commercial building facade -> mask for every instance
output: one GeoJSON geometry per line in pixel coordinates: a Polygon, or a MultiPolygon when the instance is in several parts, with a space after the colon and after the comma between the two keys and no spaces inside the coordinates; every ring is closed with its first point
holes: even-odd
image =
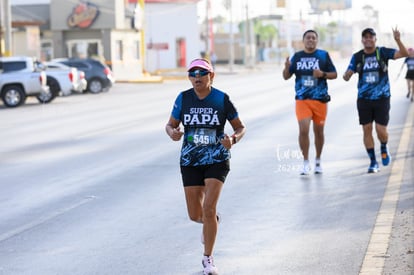
{"type": "Polygon", "coordinates": [[[17,9],[13,9],[12,20],[15,26],[13,32],[13,55],[34,55],[43,60],[48,60],[61,57],[90,57],[99,59],[111,66],[113,72],[117,80],[131,80],[142,77],[143,73],[163,69],[170,69],[186,66],[189,60],[199,56],[199,37],[197,21],[197,0],[189,1],[176,1],[148,0],[140,4],[140,0],[109,0],[73,1],[51,0],[49,4],[43,5],[22,5],[17,9]],[[33,10],[34,6],[41,9],[44,17],[31,19],[37,24],[18,22],[23,18],[16,13],[22,9],[33,10]]]}

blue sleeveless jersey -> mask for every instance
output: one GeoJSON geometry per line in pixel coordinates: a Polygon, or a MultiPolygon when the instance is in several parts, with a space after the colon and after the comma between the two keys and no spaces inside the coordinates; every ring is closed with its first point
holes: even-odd
{"type": "Polygon", "coordinates": [[[295,75],[295,90],[296,94],[295,98],[299,100],[309,99],[313,99],[317,100],[322,99],[328,94],[328,89],[327,80],[324,78],[317,78],[313,77],[313,70],[318,69],[327,72],[336,72],[336,69],[327,51],[316,49],[316,51],[312,53],[307,53],[304,51],[300,51],[295,53],[290,60],[291,64],[289,68],[289,72],[295,75]]]}
{"type": "Polygon", "coordinates": [[[231,158],[230,151],[225,148],[220,142],[224,135],[224,129],[227,120],[232,120],[238,117],[238,113],[236,109],[226,93],[212,87],[210,94],[205,99],[199,99],[193,89],[182,92],[177,97],[171,114],[174,119],[181,121],[184,127],[184,131],[183,142],[181,150],[180,165],[185,166],[192,166],[205,165],[222,162],[231,158]]]}
{"type": "Polygon", "coordinates": [[[411,73],[414,71],[414,57],[406,57],[404,61],[404,62],[407,66],[407,70],[410,74],[411,73]]]}
{"type": "MultiPolygon", "coordinates": [[[[390,83],[388,73],[388,69],[384,72],[379,63],[381,60],[384,64],[388,64],[389,59],[394,59],[394,55],[397,49],[382,47],[378,48],[379,52],[378,57],[376,52],[369,54],[363,54],[362,63],[362,69],[359,74],[359,78],[357,86],[358,88],[358,99],[377,100],[383,98],[388,98],[391,96],[390,89],[390,83]]],[[[362,61],[358,61],[356,55],[359,53],[354,53],[349,64],[347,69],[357,73],[357,64],[362,61]]]]}

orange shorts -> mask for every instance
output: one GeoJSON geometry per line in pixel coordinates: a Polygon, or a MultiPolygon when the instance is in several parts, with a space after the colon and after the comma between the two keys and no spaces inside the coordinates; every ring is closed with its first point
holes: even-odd
{"type": "Polygon", "coordinates": [[[308,100],[296,100],[296,116],[298,121],[308,118],[311,118],[316,124],[323,125],[325,122],[327,114],[327,103],[323,103],[317,100],[312,100],[306,99],[308,100]]]}

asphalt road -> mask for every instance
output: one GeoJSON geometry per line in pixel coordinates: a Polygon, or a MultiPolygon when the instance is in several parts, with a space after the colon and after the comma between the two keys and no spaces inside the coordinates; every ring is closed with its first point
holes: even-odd
{"type": "MultiPolygon", "coordinates": [[[[119,83],[109,92],[96,95],[76,95],[59,98],[46,106],[30,100],[18,109],[0,108],[0,274],[202,274],[201,262],[202,250],[200,239],[201,226],[188,221],[178,166],[180,143],[171,141],[163,131],[177,93],[190,86],[187,80],[175,80],[157,84],[143,84],[119,83]]],[[[297,126],[294,110],[293,80],[283,81],[277,65],[229,73],[222,69],[215,78],[215,86],[229,93],[247,127],[247,135],[232,151],[231,171],[219,202],[219,211],[222,216],[215,252],[216,264],[222,274],[365,274],[413,274],[413,154],[413,105],[405,97],[405,82],[394,82],[390,127],[390,151],[394,158],[393,165],[382,168],[378,174],[367,174],[368,160],[362,144],[362,135],[355,107],[356,81],[345,82],[340,79],[330,82],[332,101],[329,105],[323,161],[324,175],[299,176],[298,170],[302,161],[297,142],[297,126]]],[[[311,160],[315,156],[311,148],[311,160]]]]}

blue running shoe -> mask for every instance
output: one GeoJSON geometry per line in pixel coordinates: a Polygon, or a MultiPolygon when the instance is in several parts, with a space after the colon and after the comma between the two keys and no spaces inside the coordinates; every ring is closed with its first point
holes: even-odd
{"type": "Polygon", "coordinates": [[[371,163],[368,169],[368,173],[375,173],[379,172],[379,166],[377,162],[371,162],[371,163]]]}
{"type": "Polygon", "coordinates": [[[391,161],[391,157],[389,153],[387,147],[385,150],[381,152],[382,164],[385,166],[389,165],[389,164],[391,161]]]}

